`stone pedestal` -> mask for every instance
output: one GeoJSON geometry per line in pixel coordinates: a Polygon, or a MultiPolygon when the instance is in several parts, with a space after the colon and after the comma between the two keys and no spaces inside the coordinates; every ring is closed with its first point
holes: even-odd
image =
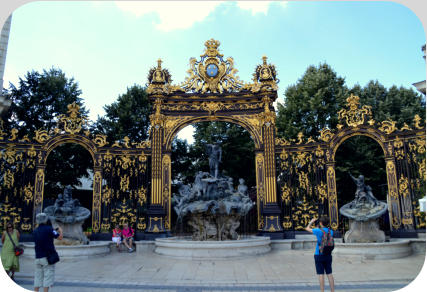
{"type": "Polygon", "coordinates": [[[379,229],[378,219],[372,219],[365,221],[350,220],[350,230],[345,233],[344,240],[347,243],[366,243],[381,242],[385,242],[385,233],[379,229]]]}
{"type": "Polygon", "coordinates": [[[53,227],[55,228],[58,226],[62,229],[63,233],[63,239],[61,240],[55,240],[55,245],[78,245],[85,244],[83,245],[89,244],[89,240],[83,232],[82,226],[83,222],[79,222],[68,224],[64,224],[60,222],[52,222],[53,227]]]}

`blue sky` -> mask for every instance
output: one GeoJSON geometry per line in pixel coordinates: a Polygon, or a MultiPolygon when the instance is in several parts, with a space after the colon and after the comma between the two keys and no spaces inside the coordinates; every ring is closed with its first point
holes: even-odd
{"type": "Polygon", "coordinates": [[[391,2],[189,2],[174,3],[161,1],[157,3],[147,2],[118,3],[114,2],[33,2],[14,10],[3,85],[7,88],[10,80],[13,84],[28,71],[48,69],[53,66],[62,69],[68,77],[74,77],[83,92],[82,96],[93,120],[104,113],[102,107],[113,102],[133,84],[145,84],[147,73],[159,57],[164,61],[163,66],[170,70],[174,84],[184,81],[190,57],[198,57],[203,53],[205,41],[213,37],[221,42],[220,50],[226,57],[233,56],[240,80],[250,82],[256,65],[260,64],[262,55],[268,56],[268,61],[276,65],[279,80],[279,99],[283,100],[283,94],[287,86],[296,83],[308,66],[326,62],[341,76],[345,77],[348,87],[358,83],[364,85],[371,80],[377,80],[387,87],[394,85],[412,87],[412,83],[426,79],[425,65],[420,47],[425,43],[425,33],[421,23],[415,14],[405,6],[391,2]]]}

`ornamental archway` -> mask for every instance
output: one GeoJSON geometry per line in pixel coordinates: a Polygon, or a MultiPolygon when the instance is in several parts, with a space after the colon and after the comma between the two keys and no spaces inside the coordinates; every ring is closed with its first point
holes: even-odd
{"type": "Polygon", "coordinates": [[[151,145],[152,161],[151,184],[151,203],[148,213],[148,223],[146,235],[154,237],[163,236],[170,232],[171,204],[171,157],[170,153],[172,140],[178,131],[187,125],[204,121],[223,121],[238,124],[247,130],[251,135],[255,145],[255,157],[256,181],[258,208],[258,230],[272,237],[282,237],[282,229],[280,223],[280,209],[277,203],[276,186],[276,174],[274,146],[275,140],[275,112],[272,104],[277,98],[277,82],[275,66],[267,63],[267,58],[263,56],[263,63],[255,68],[253,83],[244,83],[235,75],[237,71],[234,67],[234,60],[230,57],[225,60],[218,50],[220,42],[212,39],[205,42],[206,48],[199,61],[191,57],[189,75],[181,85],[171,85],[171,76],[167,69],[162,68],[160,59],[156,67],[151,69],[148,76],[148,85],[147,92],[153,104],[154,112],[150,117],[151,123],[151,145]]]}

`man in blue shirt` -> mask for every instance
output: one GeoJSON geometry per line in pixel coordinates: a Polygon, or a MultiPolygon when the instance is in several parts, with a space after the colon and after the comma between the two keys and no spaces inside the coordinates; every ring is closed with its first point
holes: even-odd
{"type": "Polygon", "coordinates": [[[314,234],[317,239],[315,253],[314,255],[316,271],[319,277],[320,288],[321,292],[324,292],[324,274],[326,273],[329,283],[332,292],[334,292],[334,279],[332,273],[332,255],[325,255],[319,252],[319,246],[321,242],[323,234],[322,230],[327,233],[330,229],[331,235],[333,237],[333,231],[328,227],[329,223],[329,218],[324,215],[320,217],[319,222],[320,228],[312,228],[312,224],[318,219],[314,218],[310,221],[305,229],[309,232],[314,234]]]}
{"type": "Polygon", "coordinates": [[[61,240],[63,236],[61,228],[53,229],[52,226],[48,225],[48,218],[47,214],[43,213],[36,214],[36,222],[39,226],[33,231],[35,246],[35,266],[34,289],[37,292],[42,286],[44,292],[48,292],[49,288],[53,285],[54,279],[55,265],[48,264],[47,257],[48,253],[55,251],[54,242],[54,238],[61,240]]]}

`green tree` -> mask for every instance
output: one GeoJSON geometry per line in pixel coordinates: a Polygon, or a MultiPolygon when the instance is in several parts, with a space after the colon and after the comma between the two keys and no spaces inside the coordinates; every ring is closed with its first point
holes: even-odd
{"type": "Polygon", "coordinates": [[[151,106],[145,88],[138,85],[134,85],[127,89],[126,93],[119,95],[118,99],[110,105],[105,105],[104,109],[106,113],[104,117],[99,117],[94,127],[95,131],[105,134],[110,142],[121,140],[126,136],[130,138],[132,142],[139,142],[148,139],[150,122],[149,117],[151,113],[151,106]]]}
{"type": "Polygon", "coordinates": [[[59,115],[67,113],[67,105],[74,102],[79,105],[83,114],[87,115],[88,112],[83,105],[82,99],[80,96],[82,92],[78,87],[78,83],[72,78],[67,78],[61,70],[56,68],[52,68],[49,70],[45,70],[41,73],[36,71],[32,71],[27,73],[24,78],[19,78],[18,87],[11,84],[9,90],[9,96],[12,100],[12,104],[9,111],[6,115],[6,123],[11,128],[15,128],[19,130],[19,137],[26,135],[33,138],[35,130],[42,129],[49,131],[56,127],[57,120],[59,115]]]}
{"type": "Polygon", "coordinates": [[[373,119],[379,122],[390,119],[396,122],[396,126],[400,128],[405,124],[411,125],[413,122],[413,117],[417,114],[423,119],[425,119],[425,99],[422,95],[411,88],[408,88],[393,86],[391,88],[387,89],[377,81],[370,81],[363,89],[360,85],[356,85],[349,91],[352,93],[359,96],[361,104],[372,106],[373,119]]]}
{"type": "MultiPolygon", "coordinates": [[[[9,91],[10,97],[13,101],[9,111],[6,116],[6,123],[10,129],[15,128],[19,130],[19,137],[26,135],[33,138],[35,130],[42,129],[49,131],[56,127],[59,115],[68,113],[67,105],[74,102],[80,106],[80,109],[85,116],[88,113],[83,104],[82,98],[80,96],[82,92],[73,78],[67,78],[62,70],[55,68],[41,72],[33,71],[27,73],[24,78],[19,78],[18,86],[11,84],[9,91]]],[[[47,169],[45,181],[45,197],[56,196],[67,185],[80,185],[79,178],[84,176],[88,176],[88,168],[91,168],[93,163],[89,152],[79,145],[71,144],[67,144],[56,148],[49,154],[47,161],[47,169]]]]}
{"type": "Polygon", "coordinates": [[[305,137],[317,137],[322,129],[326,127],[334,129],[338,122],[337,113],[344,104],[348,92],[344,78],[338,76],[336,72],[328,65],[324,63],[317,66],[310,66],[296,84],[288,87],[285,92],[285,97],[284,104],[278,103],[277,122],[277,136],[289,139],[296,138],[298,133],[302,132],[305,137]]]}
{"type": "Polygon", "coordinates": [[[194,158],[193,157],[193,152],[191,152],[192,146],[188,144],[187,140],[183,140],[178,138],[175,138],[172,143],[172,157],[171,155],[172,179],[180,181],[185,184],[194,183],[194,176],[196,171],[193,165],[194,158]]]}

